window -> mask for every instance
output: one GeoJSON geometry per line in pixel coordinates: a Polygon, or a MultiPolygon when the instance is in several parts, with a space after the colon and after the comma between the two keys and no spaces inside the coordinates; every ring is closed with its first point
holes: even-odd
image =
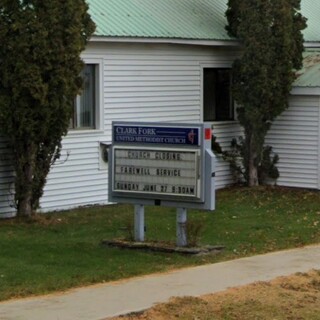
{"type": "Polygon", "coordinates": [[[98,97],[98,64],[86,64],[84,68],[81,73],[83,80],[83,87],[80,95],[77,96],[74,103],[74,113],[71,125],[73,129],[94,129],[97,127],[97,123],[98,97]]]}
{"type": "Polygon", "coordinates": [[[203,68],[203,106],[204,110],[203,117],[204,121],[221,121],[234,120],[234,108],[233,101],[231,97],[230,87],[231,85],[231,73],[230,69],[222,68],[203,68]]]}

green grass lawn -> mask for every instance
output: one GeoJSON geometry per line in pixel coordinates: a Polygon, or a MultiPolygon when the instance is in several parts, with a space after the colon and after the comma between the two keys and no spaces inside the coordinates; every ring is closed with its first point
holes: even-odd
{"type": "MultiPolygon", "coordinates": [[[[15,220],[0,220],[0,300],[31,295],[41,294],[99,282],[103,282],[193,265],[208,263],[288,248],[292,248],[314,243],[320,243],[320,193],[315,191],[267,187],[262,187],[251,190],[247,188],[234,188],[218,191],[217,196],[216,210],[211,212],[188,210],[188,220],[204,225],[200,243],[204,245],[225,245],[225,249],[219,256],[189,256],[175,254],[135,251],[125,249],[107,248],[101,245],[101,241],[105,239],[125,238],[129,235],[124,229],[133,218],[133,206],[124,205],[84,208],[70,211],[43,215],[31,221],[15,220]]],[[[145,211],[147,232],[146,240],[175,242],[175,229],[176,213],[175,208],[147,207],[145,211]]]]}

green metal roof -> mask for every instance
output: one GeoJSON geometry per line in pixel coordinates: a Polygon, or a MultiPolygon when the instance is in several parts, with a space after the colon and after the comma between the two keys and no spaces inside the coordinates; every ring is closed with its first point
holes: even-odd
{"type": "Polygon", "coordinates": [[[99,36],[114,37],[132,37],[155,38],[185,39],[226,40],[232,39],[228,35],[225,29],[225,21],[224,13],[226,10],[226,1],[216,0],[88,0],[91,15],[97,26],[95,35],[99,36]]]}
{"type": "Polygon", "coordinates": [[[317,50],[309,50],[305,52],[304,51],[303,68],[297,72],[297,78],[294,84],[295,87],[309,87],[311,88],[316,87],[320,87],[320,51],[319,49],[317,50]]]}
{"type": "MultiPolygon", "coordinates": [[[[227,33],[225,29],[226,21],[225,12],[227,8],[227,0],[86,0],[89,4],[89,11],[97,26],[95,36],[110,37],[154,38],[175,39],[204,40],[233,40],[227,33]]],[[[308,18],[308,29],[304,30],[305,41],[320,41],[320,0],[302,0],[302,14],[308,18]]]]}
{"type": "Polygon", "coordinates": [[[301,0],[301,11],[303,15],[307,18],[307,27],[303,32],[305,41],[314,42],[319,42],[320,40],[320,1],[318,0],[301,0]]]}

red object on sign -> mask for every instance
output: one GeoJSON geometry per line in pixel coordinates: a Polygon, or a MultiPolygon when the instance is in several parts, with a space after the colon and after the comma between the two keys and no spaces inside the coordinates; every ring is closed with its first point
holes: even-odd
{"type": "Polygon", "coordinates": [[[205,140],[211,140],[212,134],[212,130],[210,128],[206,128],[205,131],[205,140]]]}

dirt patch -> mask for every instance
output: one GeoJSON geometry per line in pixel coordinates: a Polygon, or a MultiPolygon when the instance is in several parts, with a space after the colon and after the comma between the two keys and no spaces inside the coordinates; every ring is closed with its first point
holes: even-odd
{"type": "Polygon", "coordinates": [[[256,319],[263,320],[268,320],[272,319],[283,320],[297,320],[301,319],[312,320],[320,319],[320,271],[313,270],[307,273],[301,273],[286,277],[281,277],[269,282],[257,282],[250,285],[239,287],[229,289],[220,293],[202,296],[203,297],[191,297],[173,298],[167,303],[158,305],[144,312],[113,318],[113,320],[169,320],[173,319],[196,320],[221,320],[219,319],[250,320],[256,319]]]}

